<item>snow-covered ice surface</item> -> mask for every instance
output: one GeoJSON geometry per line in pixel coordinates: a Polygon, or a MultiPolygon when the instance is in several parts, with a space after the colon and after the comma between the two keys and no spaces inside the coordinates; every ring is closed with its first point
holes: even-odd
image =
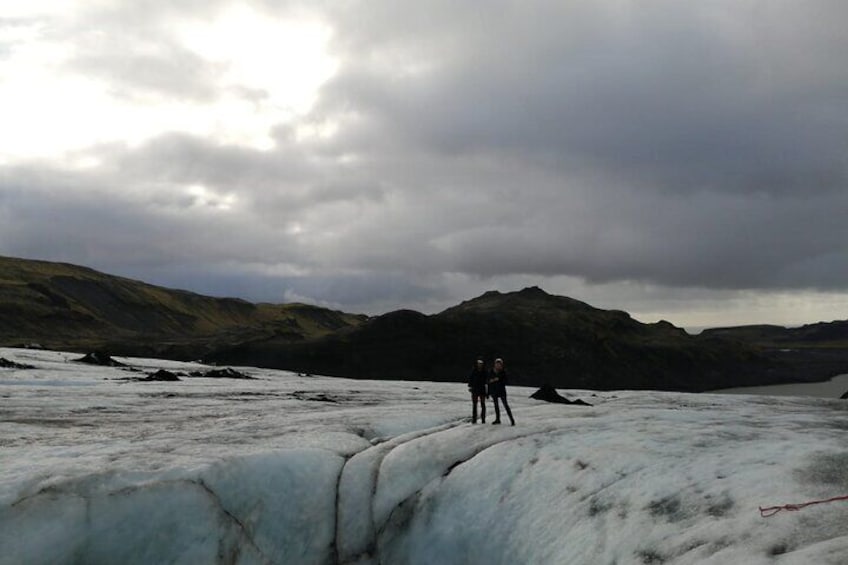
{"type": "MultiPolygon", "coordinates": [[[[541,564],[746,563],[848,564],[848,500],[762,518],[757,508],[848,495],[848,402],[812,398],[646,392],[561,391],[569,398],[585,398],[593,407],[553,405],[529,399],[530,389],[510,388],[510,402],[518,425],[472,425],[466,387],[458,383],[364,381],[295,375],[288,372],[241,368],[258,380],[185,378],[180,382],[134,382],[126,379],[144,374],[68,362],[78,354],[0,348],[0,357],[37,366],[30,370],[0,369],[0,564],[130,563],[528,563],[541,564]]],[[[204,370],[199,365],[146,359],[120,359],[147,372],[204,370]]]]}

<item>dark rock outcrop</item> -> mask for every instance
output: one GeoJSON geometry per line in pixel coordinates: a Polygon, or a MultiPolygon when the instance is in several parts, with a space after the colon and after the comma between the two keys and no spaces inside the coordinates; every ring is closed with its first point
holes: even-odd
{"type": "Polygon", "coordinates": [[[93,365],[115,367],[127,367],[127,365],[111,358],[111,356],[103,352],[90,352],[81,358],[73,360],[75,362],[93,365]]]}
{"type": "Polygon", "coordinates": [[[156,381],[167,382],[178,382],[181,380],[178,375],[169,371],[161,369],[149,375],[149,376],[144,378],[138,379],[141,382],[152,382],[156,381]]]}
{"type": "Polygon", "coordinates": [[[573,401],[569,400],[558,393],[555,388],[548,384],[545,384],[530,396],[530,398],[541,400],[546,402],[573,405],[591,406],[592,405],[580,399],[573,401]]]}
{"type": "Polygon", "coordinates": [[[200,371],[196,371],[189,374],[192,377],[215,378],[240,379],[247,380],[254,380],[256,378],[229,367],[222,369],[216,369],[205,372],[200,371]]]}
{"type": "Polygon", "coordinates": [[[0,368],[21,369],[34,369],[35,366],[24,364],[19,363],[9,360],[5,358],[0,358],[0,368]]]}

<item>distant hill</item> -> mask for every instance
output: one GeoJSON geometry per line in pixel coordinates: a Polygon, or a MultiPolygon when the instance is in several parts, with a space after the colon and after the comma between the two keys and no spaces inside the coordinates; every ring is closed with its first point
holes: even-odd
{"type": "Polygon", "coordinates": [[[550,295],[535,287],[507,294],[491,292],[430,317],[413,311],[399,311],[376,317],[364,323],[315,339],[294,343],[272,338],[218,350],[209,359],[224,363],[249,364],[329,375],[369,378],[405,378],[448,381],[463,380],[476,355],[483,355],[490,361],[495,357],[504,357],[514,383],[538,386],[547,382],[559,388],[701,390],[779,382],[823,379],[823,374],[812,375],[750,343],[708,334],[693,336],[667,322],[644,325],[623,312],[597,309],[574,299],[550,295]]]}
{"type": "Polygon", "coordinates": [[[302,304],[275,305],[250,303],[240,299],[208,297],[181,290],[167,289],[69,264],[0,257],[0,345],[10,346],[36,344],[47,348],[78,350],[106,349],[119,355],[143,355],[184,359],[198,358],[214,349],[242,341],[269,338],[285,341],[309,339],[346,327],[360,324],[367,318],[302,304]]]}
{"type": "Polygon", "coordinates": [[[703,335],[739,340],[765,347],[780,348],[848,348],[848,321],[816,322],[815,323],[793,328],[771,325],[756,325],[722,328],[716,328],[705,330],[703,335]]]}
{"type": "MultiPolygon", "coordinates": [[[[793,328],[770,325],[756,325],[708,329],[702,333],[703,337],[724,339],[745,343],[757,348],[776,361],[783,368],[790,367],[789,373],[812,379],[817,378],[822,380],[836,375],[848,373],[848,320],[816,323],[793,328]]],[[[800,378],[792,380],[804,380],[800,378]]]]}

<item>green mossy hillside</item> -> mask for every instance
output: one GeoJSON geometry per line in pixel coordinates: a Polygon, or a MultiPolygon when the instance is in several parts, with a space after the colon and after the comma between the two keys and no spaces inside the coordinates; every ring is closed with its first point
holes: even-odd
{"type": "Polygon", "coordinates": [[[287,340],[311,339],[347,326],[360,324],[366,317],[300,304],[254,304],[240,299],[208,297],[182,290],[168,289],[125,278],[104,274],[88,268],[68,264],[0,257],[0,345],[37,344],[46,348],[80,350],[106,349],[115,354],[153,355],[176,358],[196,358],[215,348],[244,341],[273,338],[287,340]]]}

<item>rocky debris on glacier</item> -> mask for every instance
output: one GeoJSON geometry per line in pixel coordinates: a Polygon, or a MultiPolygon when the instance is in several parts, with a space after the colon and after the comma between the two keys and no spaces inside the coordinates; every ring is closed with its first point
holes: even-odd
{"type": "Polygon", "coordinates": [[[185,377],[196,378],[229,379],[244,380],[256,380],[256,378],[244,373],[231,368],[216,369],[205,371],[177,372],[173,372],[165,369],[161,369],[149,374],[145,377],[123,378],[118,380],[128,381],[145,382],[179,382],[185,377]]]}

